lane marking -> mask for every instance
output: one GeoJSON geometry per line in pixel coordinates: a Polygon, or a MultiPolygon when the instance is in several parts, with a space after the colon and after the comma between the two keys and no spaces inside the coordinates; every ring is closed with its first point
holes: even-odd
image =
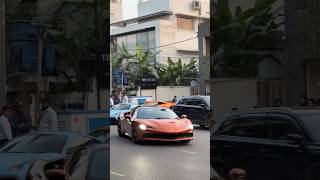
{"type": "Polygon", "coordinates": [[[182,152],[191,154],[196,155],[200,154],[195,152],[190,151],[182,150],[174,148],[169,148],[173,150],[182,152]]]}
{"type": "Polygon", "coordinates": [[[113,175],[114,175],[122,177],[125,177],[126,175],[118,173],[111,171],[109,172],[113,175]]]}

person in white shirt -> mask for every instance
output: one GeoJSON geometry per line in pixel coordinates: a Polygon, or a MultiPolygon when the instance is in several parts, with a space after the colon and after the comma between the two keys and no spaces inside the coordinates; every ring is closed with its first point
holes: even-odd
{"type": "Polygon", "coordinates": [[[122,103],[126,103],[125,104],[129,103],[128,97],[127,96],[125,92],[123,94],[122,103]]]}
{"type": "Polygon", "coordinates": [[[0,118],[0,145],[1,145],[12,139],[12,135],[11,126],[8,119],[12,117],[13,115],[12,108],[8,106],[3,106],[2,111],[0,118]]]}
{"type": "Polygon", "coordinates": [[[43,111],[40,122],[38,130],[41,131],[56,131],[58,130],[57,123],[57,116],[56,111],[52,108],[51,108],[49,104],[49,100],[47,99],[43,99],[42,102],[42,107],[43,111]]]}
{"type": "Polygon", "coordinates": [[[113,94],[112,96],[111,94],[110,99],[110,108],[114,106],[113,94]]]}

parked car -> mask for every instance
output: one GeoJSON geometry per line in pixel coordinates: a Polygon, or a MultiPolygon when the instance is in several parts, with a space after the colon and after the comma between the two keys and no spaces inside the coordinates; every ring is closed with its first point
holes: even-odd
{"type": "Polygon", "coordinates": [[[29,174],[29,171],[34,162],[41,160],[58,160],[65,159],[76,149],[82,146],[87,146],[93,144],[97,144],[102,143],[93,137],[79,134],[68,133],[52,132],[33,132],[26,134],[22,135],[15,138],[9,142],[0,149],[0,179],[8,179],[12,178],[16,180],[25,180],[29,174]]]}
{"type": "Polygon", "coordinates": [[[123,112],[127,112],[131,110],[133,108],[137,106],[137,105],[132,104],[128,103],[129,104],[123,103],[119,104],[118,104],[114,106],[110,109],[110,123],[113,124],[117,124],[119,117],[119,115],[123,112]]]}
{"type": "Polygon", "coordinates": [[[190,120],[183,116],[179,117],[171,110],[167,108],[155,107],[139,107],[133,111],[125,114],[123,118],[121,118],[118,124],[118,132],[119,136],[128,135],[131,139],[133,143],[137,143],[145,141],[175,141],[190,142],[193,138],[193,126],[190,120]]]}
{"type": "Polygon", "coordinates": [[[47,163],[44,169],[46,177],[50,180],[82,180],[86,179],[91,180],[110,180],[110,149],[109,145],[103,144],[105,145],[95,145],[87,147],[80,148],[73,152],[68,159],[65,164],[63,169],[59,168],[48,168],[48,166],[55,167],[51,165],[56,163],[54,162],[47,163]]]}
{"type": "Polygon", "coordinates": [[[236,110],[226,114],[217,123],[213,129],[211,137],[211,164],[218,173],[226,175],[232,167],[238,167],[247,171],[249,180],[282,180],[286,179],[295,180],[316,180],[320,178],[320,110],[311,110],[305,109],[301,110],[277,107],[267,107],[265,108],[254,108],[242,110],[236,110]]]}
{"type": "Polygon", "coordinates": [[[191,96],[187,97],[183,97],[178,100],[175,106],[172,108],[175,113],[180,116],[184,114],[188,116],[188,117],[192,122],[193,124],[197,124],[201,126],[202,127],[206,127],[210,128],[211,126],[212,116],[212,112],[210,104],[210,96],[191,96]]]}

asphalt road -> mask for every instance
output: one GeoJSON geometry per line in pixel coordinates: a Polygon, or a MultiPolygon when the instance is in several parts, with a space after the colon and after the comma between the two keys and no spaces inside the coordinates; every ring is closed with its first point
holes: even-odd
{"type": "Polygon", "coordinates": [[[210,163],[209,159],[210,155],[209,140],[209,130],[207,130],[196,128],[194,131],[194,139],[190,144],[172,143],[150,143],[143,145],[137,145],[132,143],[129,138],[118,137],[116,126],[111,126],[111,132],[110,136],[111,150],[110,171],[111,180],[209,180],[210,176],[210,163]]]}

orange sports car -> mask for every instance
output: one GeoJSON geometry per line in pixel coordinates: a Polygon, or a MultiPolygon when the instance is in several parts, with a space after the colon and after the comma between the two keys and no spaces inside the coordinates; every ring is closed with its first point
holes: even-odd
{"type": "Polygon", "coordinates": [[[178,117],[173,111],[168,108],[158,107],[139,107],[130,112],[125,113],[120,119],[118,123],[118,132],[119,136],[124,136],[126,135],[130,137],[133,143],[139,143],[145,141],[179,141],[189,143],[193,138],[193,126],[190,120],[184,115],[182,117],[178,117]]]}
{"type": "Polygon", "coordinates": [[[162,107],[169,108],[173,107],[175,104],[174,102],[168,101],[163,102],[159,101],[146,101],[143,106],[148,107],[154,106],[158,106],[162,107]]]}

